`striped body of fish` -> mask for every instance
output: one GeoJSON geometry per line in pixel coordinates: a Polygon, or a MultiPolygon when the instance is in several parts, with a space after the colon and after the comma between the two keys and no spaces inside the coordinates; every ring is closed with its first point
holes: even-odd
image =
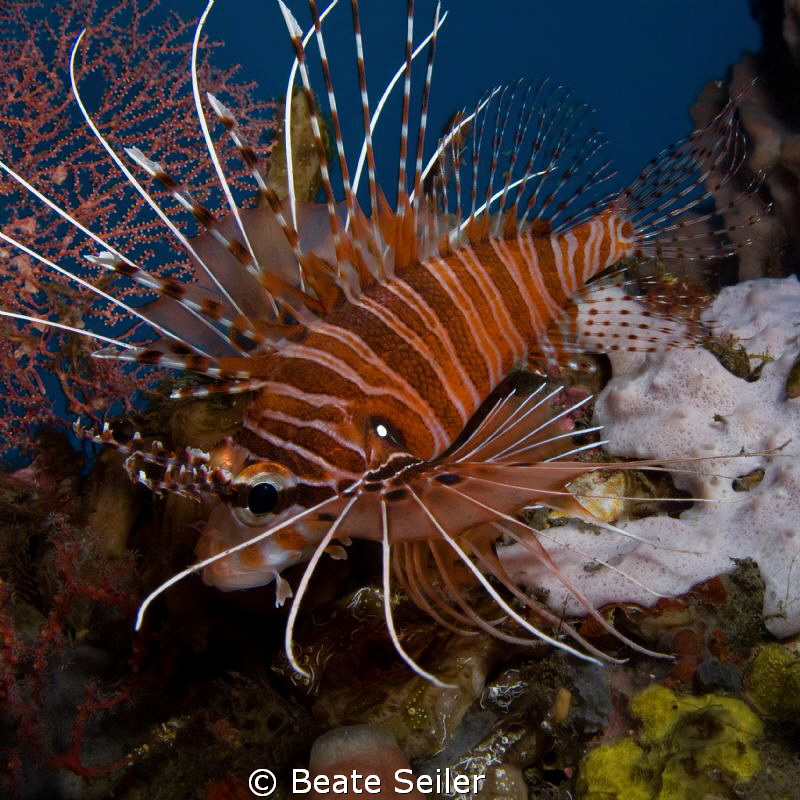
{"type": "MultiPolygon", "coordinates": [[[[372,539],[382,546],[386,622],[398,652],[418,673],[437,681],[405,653],[394,629],[389,598],[392,573],[419,606],[454,631],[478,627],[514,644],[546,641],[581,656],[601,655],[574,630],[513,585],[494,549],[501,533],[525,544],[548,572],[559,574],[535,532],[516,517],[523,508],[538,504],[598,523],[565,487],[597,466],[568,458],[595,445],[576,444],[570,415],[583,403],[553,411],[555,393],[507,394],[486,405],[513,369],[528,364],[555,368],[574,352],[690,345],[697,334],[645,309],[631,295],[610,303],[608,268],[630,255],[656,255],[665,260],[729,255],[726,230],[708,227],[709,214],[691,213],[736,171],[743,150],[732,104],[708,127],[656,157],[629,188],[601,198],[599,191],[614,175],[601,156],[604,140],[585,126],[586,109],[551,84],[502,86],[456,117],[425,159],[426,126],[437,33],[444,19],[438,6],[431,31],[414,50],[413,1],[409,0],[405,57],[387,92],[404,79],[396,203],[391,208],[377,179],[371,132],[378,115],[368,96],[357,0],[351,0],[364,128],[362,158],[351,180],[324,43],[323,14],[309,1],[314,26],[304,35],[286,4],[278,0],[296,56],[289,85],[299,75],[318,153],[325,204],[301,203],[294,198],[291,156],[286,200],[267,187],[232,112],[210,94],[207,101],[247,163],[265,204],[252,210],[237,207],[216,152],[193,67],[193,86],[201,127],[231,211],[217,220],[155,162],[136,149],[126,151],[135,166],[165,187],[209,232],[190,241],[157,209],[189,256],[198,282],[181,284],[148,272],[89,230],[81,228],[99,247],[92,261],[160,294],[152,306],[124,309],[150,324],[160,337],[146,348],[77,329],[111,346],[95,355],[187,370],[213,379],[213,385],[175,391],[176,397],[249,393],[241,429],[209,451],[170,451],[139,438],[119,443],[111,431],[81,433],[125,452],[130,476],[152,488],[202,499],[211,509],[197,551],[201,561],[158,587],[143,604],[139,619],[154,598],[182,577],[202,570],[205,581],[227,590],[276,582],[280,603],[292,593],[280,572],[291,564],[308,561],[289,613],[286,654],[301,673],[292,649],[292,629],[310,577],[325,552],[338,557],[351,538],[372,539]],[[330,165],[305,53],[313,38],[320,59],[336,154],[330,165]],[[487,620],[468,602],[464,575],[492,597],[505,621],[487,620]],[[421,107],[411,111],[412,61],[427,53],[421,107]],[[365,162],[369,212],[362,212],[357,195],[365,162]],[[530,615],[563,631],[557,638],[531,623],[530,615]],[[588,323],[577,326],[578,301],[587,309],[588,323]],[[416,158],[409,158],[409,139],[416,144],[416,158]]],[[[147,193],[93,123],[75,85],[75,98],[97,138],[139,192],[147,193]]],[[[4,165],[5,170],[66,220],[67,213],[4,165]]],[[[192,65],[212,1],[197,27],[192,65]]],[[[289,155],[292,124],[287,115],[284,134],[289,155]]],[[[612,536],[625,532],[604,523],[612,536]]]]}

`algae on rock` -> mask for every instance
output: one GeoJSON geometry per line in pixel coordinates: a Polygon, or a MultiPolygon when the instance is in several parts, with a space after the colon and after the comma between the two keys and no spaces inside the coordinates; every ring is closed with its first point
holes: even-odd
{"type": "Polygon", "coordinates": [[[662,686],[653,685],[635,695],[630,702],[630,713],[641,725],[638,735],[600,746],[588,754],[581,764],[578,782],[579,797],[583,800],[690,800],[703,796],[730,797],[732,787],[749,782],[761,769],[760,755],[755,745],[764,730],[761,721],[741,700],[712,694],[699,697],[681,696],[662,686]]]}

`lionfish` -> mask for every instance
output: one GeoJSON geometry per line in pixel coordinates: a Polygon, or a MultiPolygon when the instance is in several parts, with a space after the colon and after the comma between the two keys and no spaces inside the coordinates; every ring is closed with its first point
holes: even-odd
{"type": "MultiPolygon", "coordinates": [[[[123,443],[108,429],[78,433],[123,451],[131,478],[153,489],[201,499],[211,507],[197,547],[198,562],[153,590],[141,607],[137,627],[153,599],[186,575],[201,572],[205,581],[225,591],[276,582],[278,603],[293,595],[281,572],[290,565],[307,562],[289,610],[285,646],[292,667],[306,675],[293,650],[293,630],[303,596],[324,552],[339,557],[352,538],[372,540],[381,545],[384,610],[389,634],[400,657],[419,675],[443,685],[405,652],[391,614],[392,575],[418,606],[451,631],[483,630],[514,644],[548,643],[590,661],[607,657],[547,607],[514,585],[496,551],[501,535],[523,544],[546,572],[562,577],[536,532],[517,515],[528,506],[543,506],[600,525],[614,535],[630,534],[595,517],[567,487],[578,476],[609,465],[569,459],[598,445],[577,439],[600,429],[575,430],[570,417],[585,401],[553,411],[554,392],[520,396],[510,391],[487,404],[515,367],[557,367],[581,351],[650,350],[696,343],[697,333],[670,323],[668,315],[606,291],[621,273],[609,269],[628,256],[655,256],[665,261],[729,256],[731,228],[710,226],[712,214],[700,206],[735,173],[745,151],[733,100],[711,124],[656,156],[627,188],[599,197],[615,173],[602,155],[605,140],[587,125],[588,109],[548,81],[494,87],[473,108],[457,113],[426,159],[426,132],[437,35],[446,16],[437,4],[431,32],[414,48],[414,2],[408,0],[405,56],[376,107],[368,95],[358,0],[350,0],[363,124],[361,157],[351,180],[322,24],[335,0],[320,14],[315,0],[308,2],[314,25],[304,34],[284,0],[278,1],[295,55],[287,99],[299,74],[319,163],[324,203],[298,202],[292,189],[291,102],[286,103],[287,200],[268,187],[233,113],[210,93],[207,100],[249,169],[263,203],[253,209],[238,209],[210,134],[197,80],[197,44],[214,0],[210,0],[197,26],[192,52],[192,83],[197,117],[231,215],[217,220],[156,162],[135,147],[125,152],[138,169],[170,192],[208,231],[191,241],[171,223],[93,122],[75,83],[72,52],[73,93],[87,124],[117,166],[163,219],[195,267],[195,284],[152,275],[85,227],[5,165],[6,173],[100,246],[91,262],[159,294],[152,306],[130,308],[58,265],[44,262],[149,323],[158,336],[146,347],[39,319],[108,345],[94,355],[187,371],[211,379],[211,384],[176,390],[173,398],[248,393],[241,429],[209,451],[169,450],[138,435],[123,443]],[[402,78],[402,110],[395,204],[386,199],[376,173],[373,132],[386,99],[402,78]],[[336,155],[327,155],[321,109],[312,87],[306,48],[315,40],[336,155]],[[411,113],[412,61],[427,52],[420,107],[411,113]],[[481,587],[497,610],[489,617],[469,601],[467,588],[481,587]],[[365,162],[369,212],[363,211],[357,196],[365,162]],[[579,302],[589,321],[578,326],[579,302]]],[[[568,587],[600,624],[633,648],[649,652],[615,630],[572,585],[568,587]]],[[[27,322],[32,318],[0,310],[0,314],[27,322]]]]}

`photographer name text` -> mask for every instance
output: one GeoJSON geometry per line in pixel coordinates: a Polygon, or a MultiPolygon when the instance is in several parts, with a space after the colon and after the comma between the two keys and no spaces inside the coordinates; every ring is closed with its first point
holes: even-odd
{"type": "MultiPolygon", "coordinates": [[[[293,793],[306,794],[313,790],[320,795],[329,793],[338,794],[379,794],[383,789],[380,776],[373,774],[362,774],[354,770],[349,774],[321,775],[311,778],[308,770],[295,768],[292,772],[293,793]]],[[[462,793],[477,793],[484,778],[484,774],[474,775],[455,774],[449,769],[439,770],[433,775],[414,776],[411,769],[398,769],[394,774],[393,786],[386,788],[399,794],[409,794],[415,789],[424,795],[434,792],[439,794],[455,792],[462,793]]]]}

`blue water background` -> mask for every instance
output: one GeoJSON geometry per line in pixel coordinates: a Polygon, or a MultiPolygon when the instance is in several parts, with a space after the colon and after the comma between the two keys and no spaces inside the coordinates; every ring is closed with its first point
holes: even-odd
{"type": "MultiPolygon", "coordinates": [[[[451,0],[442,6],[451,12],[440,33],[432,92],[430,132],[436,136],[454,111],[473,105],[487,88],[521,78],[537,80],[548,76],[571,89],[575,97],[595,108],[594,124],[606,133],[621,182],[627,183],[656,152],[694,129],[687,110],[708,80],[724,79],[730,66],[739,60],[743,50],[758,50],[760,31],[750,16],[746,0],[721,3],[717,0],[617,0],[601,3],[576,0],[553,2],[522,0],[451,0]]],[[[242,63],[243,75],[258,82],[267,96],[283,94],[293,53],[276,2],[247,0],[217,0],[205,28],[210,37],[227,43],[217,56],[220,63],[242,63]]],[[[402,0],[362,0],[361,11],[370,97],[373,105],[404,56],[406,5],[402,0]]],[[[341,0],[324,27],[349,157],[357,153],[361,134],[349,0],[341,0]]],[[[387,185],[395,179],[399,113],[399,99],[376,131],[379,175],[387,185]]],[[[435,5],[434,0],[417,0],[414,43],[420,41],[431,27],[435,5]]],[[[291,0],[287,3],[304,29],[311,23],[306,1],[291,0]]],[[[187,17],[200,14],[204,6],[195,0],[181,0],[173,6],[187,17]]],[[[418,88],[424,68],[423,56],[415,73],[418,88]]]]}

